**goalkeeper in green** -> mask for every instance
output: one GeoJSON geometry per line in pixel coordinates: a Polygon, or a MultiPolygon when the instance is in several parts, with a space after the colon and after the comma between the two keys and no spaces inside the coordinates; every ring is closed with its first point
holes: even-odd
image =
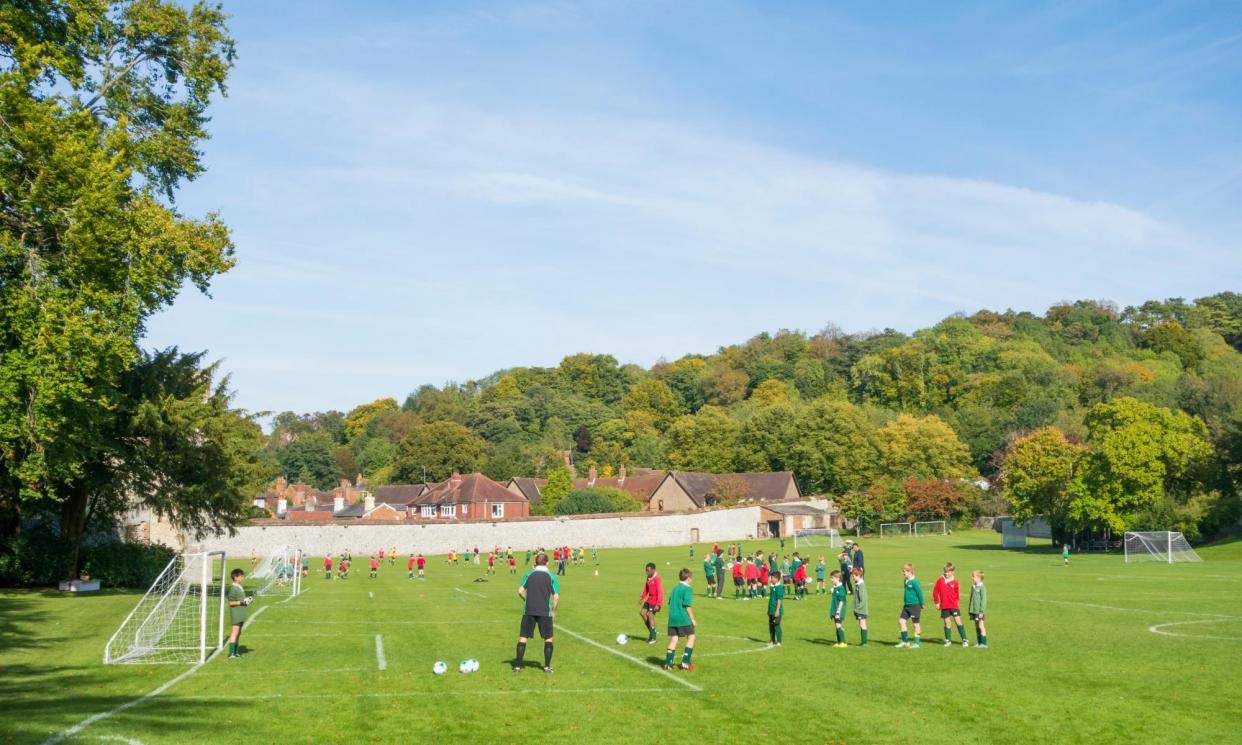
{"type": "Polygon", "coordinates": [[[240,658],[239,643],[239,637],[247,615],[247,609],[253,599],[246,595],[243,584],[245,574],[242,569],[236,568],[231,572],[232,584],[226,589],[226,600],[230,610],[230,616],[231,630],[228,645],[228,656],[230,658],[240,658]]]}

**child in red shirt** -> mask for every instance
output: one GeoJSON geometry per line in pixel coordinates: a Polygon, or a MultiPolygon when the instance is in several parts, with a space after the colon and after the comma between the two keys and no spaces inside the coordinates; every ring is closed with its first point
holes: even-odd
{"type": "Polygon", "coordinates": [[[938,578],[933,589],[933,600],[939,609],[944,627],[944,646],[952,646],[952,634],[950,624],[950,619],[954,619],[963,646],[969,646],[960,612],[960,587],[955,577],[955,567],[951,562],[945,565],[942,577],[938,578]]]}
{"type": "Polygon", "coordinates": [[[374,580],[377,576],[379,565],[379,563],[375,555],[371,555],[369,564],[370,568],[370,578],[374,580]]]}
{"type": "Polygon", "coordinates": [[[414,555],[410,555],[407,562],[408,578],[412,579],[414,576],[415,559],[414,555]]]}
{"type": "Polygon", "coordinates": [[[417,557],[416,564],[418,572],[418,579],[422,580],[425,579],[425,568],[426,560],[420,552],[417,557]]]}
{"type": "Polygon", "coordinates": [[[733,563],[732,571],[735,593],[733,598],[737,599],[742,596],[744,584],[744,568],[740,560],[733,563]]]}

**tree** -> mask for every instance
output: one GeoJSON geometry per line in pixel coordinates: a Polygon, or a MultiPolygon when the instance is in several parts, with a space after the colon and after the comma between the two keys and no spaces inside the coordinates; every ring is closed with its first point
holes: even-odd
{"type": "Polygon", "coordinates": [[[751,496],[750,484],[743,478],[734,474],[722,474],[712,478],[712,485],[706,496],[706,504],[713,506],[729,506],[736,505],[751,496]]]}
{"type": "Polygon", "coordinates": [[[291,481],[302,481],[317,489],[331,489],[341,475],[337,463],[332,456],[332,443],[326,435],[320,432],[298,437],[277,452],[277,460],[284,475],[291,481]]]}
{"type": "Polygon", "coordinates": [[[537,512],[545,515],[556,514],[556,507],[559,502],[569,496],[573,489],[573,482],[574,474],[569,468],[561,466],[548,469],[546,477],[548,482],[540,489],[541,499],[537,512]]]}
{"type": "Polygon", "coordinates": [[[787,462],[808,492],[841,495],[860,489],[870,483],[877,474],[881,463],[880,440],[876,429],[860,408],[847,402],[820,399],[804,409],[796,418],[787,462]]]}
{"type": "Polygon", "coordinates": [[[1006,494],[1014,519],[1024,523],[1035,516],[1043,516],[1056,523],[1063,523],[1068,509],[1068,490],[1076,463],[1087,448],[1071,442],[1058,428],[1049,426],[1042,428],[1011,442],[1003,454],[1000,470],[1000,483],[1006,494]]]}
{"type": "MultiPolygon", "coordinates": [[[[198,220],[180,213],[171,202],[180,184],[203,173],[200,150],[210,98],[223,90],[235,53],[219,8],[145,0],[82,3],[52,0],[35,3],[8,3],[0,13],[0,297],[0,453],[0,532],[16,536],[24,508],[87,503],[98,454],[115,449],[105,438],[116,432],[124,376],[143,360],[138,343],[151,316],[174,301],[186,283],[206,292],[212,278],[234,265],[227,227],[212,213],[198,220]]],[[[63,522],[61,531],[72,531],[78,520],[63,522]]]]}
{"type": "Polygon", "coordinates": [[[396,400],[390,397],[376,400],[366,404],[359,405],[349,412],[344,421],[344,434],[348,441],[352,441],[365,433],[371,420],[385,413],[398,411],[399,407],[396,400]]]}
{"type": "Polygon", "coordinates": [[[906,508],[911,514],[948,519],[960,518],[970,510],[977,493],[976,487],[957,479],[945,480],[909,480],[902,485],[907,497],[906,508]]]}
{"type": "Polygon", "coordinates": [[[564,498],[557,501],[553,512],[560,515],[609,513],[638,511],[641,507],[638,502],[622,490],[610,487],[597,487],[593,488],[574,490],[564,498]]]}
{"type": "Polygon", "coordinates": [[[935,416],[919,417],[902,414],[879,430],[883,472],[896,479],[940,479],[973,476],[969,451],[956,434],[944,421],[935,416]]]}
{"type": "Polygon", "coordinates": [[[1188,415],[1126,397],[1095,406],[1086,418],[1090,451],[1083,456],[1068,488],[1070,500],[1067,512],[1072,526],[1100,526],[1119,532],[1125,530],[1137,512],[1162,500],[1166,495],[1189,496],[1200,483],[1212,453],[1202,421],[1188,415]]]}
{"type": "Polygon", "coordinates": [[[709,405],[701,408],[697,414],[682,416],[675,420],[667,433],[668,441],[667,457],[673,469],[717,473],[726,473],[734,470],[740,426],[721,408],[709,405]]]}
{"type": "Polygon", "coordinates": [[[750,400],[760,406],[770,406],[775,404],[788,402],[796,397],[796,391],[787,383],[781,380],[769,379],[761,383],[751,392],[750,400]]]}
{"type": "Polygon", "coordinates": [[[623,405],[627,411],[640,411],[649,414],[657,430],[662,432],[667,429],[673,420],[683,412],[682,406],[672,391],[664,382],[654,379],[648,379],[634,386],[624,398],[623,405]]]}
{"type": "Polygon", "coordinates": [[[454,472],[467,473],[479,471],[485,462],[487,454],[487,443],[464,426],[452,421],[438,421],[415,427],[408,436],[399,443],[395,462],[394,478],[404,483],[415,483],[423,481],[425,474],[427,481],[444,481],[454,472]]]}

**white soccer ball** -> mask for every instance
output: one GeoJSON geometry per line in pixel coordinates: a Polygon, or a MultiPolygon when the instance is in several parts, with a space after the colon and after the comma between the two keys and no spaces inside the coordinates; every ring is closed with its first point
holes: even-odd
{"type": "Polygon", "coordinates": [[[619,645],[623,645],[627,644],[628,640],[628,636],[623,633],[618,635],[616,638],[616,643],[619,645]]]}
{"type": "Polygon", "coordinates": [[[433,673],[436,675],[442,675],[446,673],[447,669],[447,664],[442,661],[438,661],[433,664],[433,673]]]}
{"type": "Polygon", "coordinates": [[[459,665],[459,671],[464,674],[472,672],[469,660],[463,660],[459,665]]]}
{"type": "Polygon", "coordinates": [[[469,662],[470,662],[471,672],[477,672],[480,667],[480,662],[476,659],[472,658],[469,662]]]}

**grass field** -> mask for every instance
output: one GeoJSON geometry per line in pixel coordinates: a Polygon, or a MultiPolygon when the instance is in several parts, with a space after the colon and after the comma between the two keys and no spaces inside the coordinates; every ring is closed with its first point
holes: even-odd
{"type": "MultiPolygon", "coordinates": [[[[1066,568],[1052,548],[1003,552],[995,532],[972,531],[948,536],[864,541],[871,600],[871,645],[859,649],[857,626],[847,622],[848,649],[831,648],[826,595],[789,603],[782,648],[767,649],[766,601],[708,600],[701,570],[702,545],[691,562],[685,548],[601,551],[598,578],[589,562],[563,577],[553,674],[510,671],[520,607],[508,570],[480,584],[481,567],[447,568],[442,557],[430,557],[426,582],[407,580],[403,562],[370,580],[359,557],[349,581],[326,581],[313,570],[301,596],[286,602],[262,599],[250,611],[266,608],[245,630],[240,661],[217,656],[201,667],[160,665],[102,666],[103,646],[138,595],[118,592],[76,597],[48,591],[0,591],[0,743],[43,743],[98,714],[110,713],[58,741],[152,743],[228,742],[263,743],[533,742],[700,743],[1100,743],[1125,742],[1221,743],[1242,741],[1242,710],[1237,687],[1242,656],[1242,541],[1203,549],[1203,564],[1124,564],[1120,555],[1076,555],[1066,568]],[[989,591],[989,650],[944,648],[938,614],[927,610],[921,650],[896,649],[902,561],[914,561],[928,595],[943,562],[957,563],[965,601],[971,568],[985,569],[989,591]],[[669,588],[681,566],[693,568],[699,633],[694,672],[661,672],[664,634],[658,646],[646,646],[637,601],[647,560],[656,560],[669,588]],[[482,665],[475,675],[458,674],[457,662],[474,656],[482,665]],[[431,675],[436,660],[449,662],[449,675],[431,675]],[[624,647],[614,642],[622,631],[634,638],[624,647]]],[[[541,644],[532,642],[527,662],[540,660],[541,644]]],[[[749,541],[746,550],[776,545],[749,541]]]]}

